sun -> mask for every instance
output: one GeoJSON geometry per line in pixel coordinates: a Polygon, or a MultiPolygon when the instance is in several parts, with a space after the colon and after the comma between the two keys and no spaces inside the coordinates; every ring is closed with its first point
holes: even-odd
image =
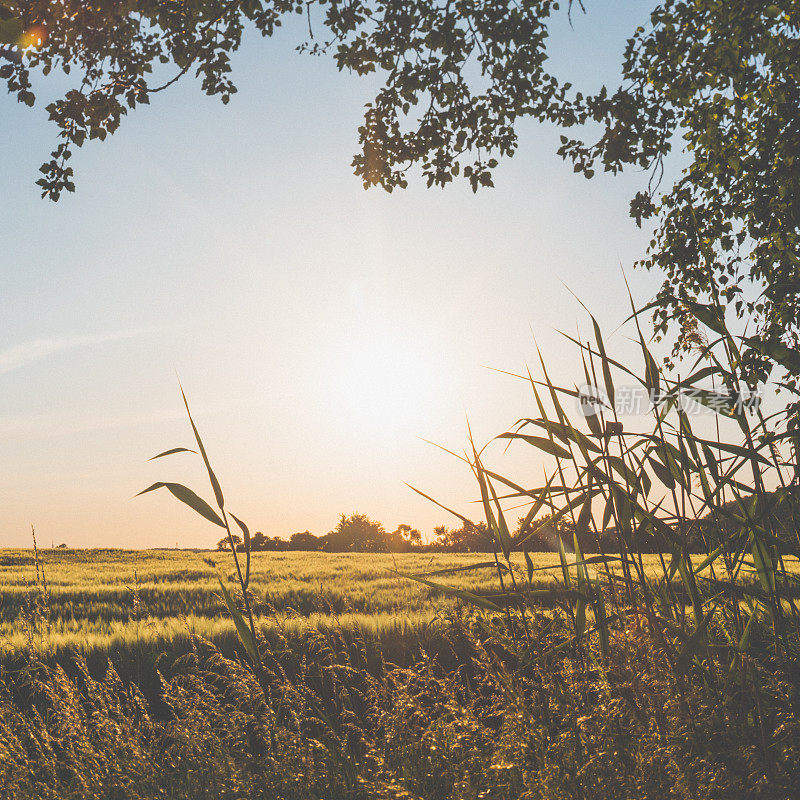
{"type": "Polygon", "coordinates": [[[400,434],[419,435],[422,427],[431,422],[431,414],[439,389],[432,356],[413,335],[404,336],[400,333],[371,331],[358,336],[339,347],[332,360],[329,402],[334,421],[341,425],[386,438],[394,437],[400,434]]]}

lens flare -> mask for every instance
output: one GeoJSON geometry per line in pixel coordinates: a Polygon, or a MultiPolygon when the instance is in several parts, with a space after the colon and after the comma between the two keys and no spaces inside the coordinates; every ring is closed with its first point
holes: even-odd
{"type": "Polygon", "coordinates": [[[45,26],[41,25],[36,25],[29,28],[23,33],[18,42],[18,46],[22,49],[36,48],[44,45],[47,39],[47,30],[45,26]]]}

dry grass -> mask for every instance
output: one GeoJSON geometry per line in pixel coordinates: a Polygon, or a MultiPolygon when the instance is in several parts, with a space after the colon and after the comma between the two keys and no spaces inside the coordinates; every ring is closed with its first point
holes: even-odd
{"type": "Polygon", "coordinates": [[[558,649],[570,627],[566,618],[541,615],[531,619],[538,657],[519,651],[500,618],[491,624],[458,614],[440,628],[440,641],[456,656],[449,668],[444,658],[421,653],[414,666],[399,668],[370,656],[364,638],[334,629],[325,634],[310,628],[300,647],[279,634],[270,644],[268,668],[260,679],[246,663],[226,658],[210,644],[193,637],[189,652],[163,676],[156,699],[146,699],[135,685],[121,680],[113,668],[89,667],[79,658],[63,668],[45,666],[32,657],[21,671],[0,681],[0,793],[11,800],[244,800],[401,800],[582,800],[593,797],[646,800],[674,797],[701,800],[787,800],[800,784],[798,677],[768,655],[754,656],[748,668],[733,675],[734,690],[721,702],[717,687],[728,680],[727,665],[712,658],[708,675],[677,673],[646,628],[615,630],[604,666],[584,648],[558,649]],[[770,733],[765,747],[758,731],[763,724],[770,733]]]}

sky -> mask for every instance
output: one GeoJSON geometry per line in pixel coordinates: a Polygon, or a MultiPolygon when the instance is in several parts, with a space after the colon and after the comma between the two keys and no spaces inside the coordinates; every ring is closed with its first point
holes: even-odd
{"type": "MultiPolygon", "coordinates": [[[[638,298],[647,301],[661,284],[658,276],[630,270],[649,240],[628,216],[628,201],[646,179],[641,173],[585,180],[557,157],[558,132],[531,122],[521,124],[519,152],[495,171],[495,188],[473,195],[466,183],[432,190],[412,178],[406,191],[364,190],[350,168],[363,108],[375,83],[336,71],[332,61],[294,53],[303,29],[291,25],[270,41],[251,34],[233,61],[238,92],[227,107],[201,93],[197,82],[185,80],[130,115],[107,142],[87,144],[74,158],[77,192],[55,204],[41,200],[34,182],[55,141],[42,101],[32,111],[7,96],[0,98],[2,249],[0,283],[0,546],[29,546],[31,523],[43,545],[63,542],[72,547],[213,547],[221,532],[162,491],[133,497],[156,480],[183,482],[210,499],[202,466],[191,453],[148,462],[159,451],[193,444],[180,393],[181,381],[232,511],[268,535],[329,531],[341,513],[364,512],[391,529],[404,522],[427,532],[456,520],[409,490],[407,483],[477,518],[476,491],[468,467],[429,442],[461,452],[467,443],[467,418],[480,444],[534,411],[530,388],[495,369],[518,372],[536,364],[535,337],[557,381],[580,382],[580,361],[558,330],[586,329],[586,315],[571,291],[587,304],[606,330],[608,348],[624,356],[635,352],[618,327],[628,313],[623,267],[638,298]]],[[[553,71],[592,87],[615,80],[625,39],[644,18],[642,4],[620,0],[593,4],[589,17],[576,16],[574,31],[561,18],[553,37],[553,71]]],[[[531,449],[491,447],[487,466],[534,483],[543,466],[531,449]]],[[[53,81],[38,86],[42,100],[60,89],[53,81]]]]}

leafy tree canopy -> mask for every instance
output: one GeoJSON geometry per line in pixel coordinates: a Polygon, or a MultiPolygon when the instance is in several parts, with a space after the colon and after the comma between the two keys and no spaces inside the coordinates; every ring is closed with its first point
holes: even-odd
{"type": "Polygon", "coordinates": [[[321,538],[314,535],[309,530],[301,532],[297,532],[291,535],[289,542],[289,550],[302,550],[313,551],[319,549],[321,538]]]}
{"type": "Polygon", "coordinates": [[[464,524],[458,529],[448,529],[444,525],[434,528],[434,538],[431,549],[458,552],[493,552],[495,548],[495,540],[491,531],[485,523],[481,522],[475,524],[464,524]]]}
{"type": "MultiPolygon", "coordinates": [[[[226,535],[217,542],[217,550],[221,551],[225,551],[230,550],[231,546],[231,542],[228,536],[226,535]]],[[[242,544],[242,539],[238,534],[233,534],[231,537],[233,541],[233,545],[237,547],[242,544]]]]}
{"type": "Polygon", "coordinates": [[[75,147],[115,132],[125,114],[188,73],[200,77],[203,91],[227,103],[234,91],[229,60],[249,26],[269,37],[288,15],[305,15],[309,34],[298,50],[331,54],[340,70],[381,74],[384,83],[366,108],[353,167],[365,186],[404,187],[413,168],[431,185],[443,186],[461,176],[475,189],[492,185],[492,169],[517,149],[517,122],[526,116],[555,124],[565,130],[558,153],[589,179],[599,170],[615,173],[630,167],[644,172],[642,187],[631,200],[631,214],[638,224],[653,217],[656,228],[643,266],[662,270],[665,280],[655,308],[657,331],[663,334],[671,321],[684,315],[692,300],[718,300],[751,320],[763,344],[751,351],[750,376],[762,377],[775,358],[797,377],[800,367],[784,350],[800,345],[800,152],[800,0],[664,0],[653,9],[649,23],[632,31],[623,55],[620,86],[587,93],[547,72],[548,30],[553,15],[577,10],[550,0],[100,0],[0,0],[0,76],[20,102],[34,105],[32,77],[58,69],[75,78],[73,88],[47,108],[60,138],[38,181],[44,196],[54,199],[75,188],[69,159],[75,147]],[[661,187],[664,159],[675,147],[683,150],[689,163],[672,185],[661,187]]]}
{"type": "Polygon", "coordinates": [[[350,517],[342,513],[335,528],[326,535],[323,545],[324,549],[331,552],[378,552],[386,549],[386,533],[381,523],[372,520],[364,514],[354,512],[350,517]]]}

